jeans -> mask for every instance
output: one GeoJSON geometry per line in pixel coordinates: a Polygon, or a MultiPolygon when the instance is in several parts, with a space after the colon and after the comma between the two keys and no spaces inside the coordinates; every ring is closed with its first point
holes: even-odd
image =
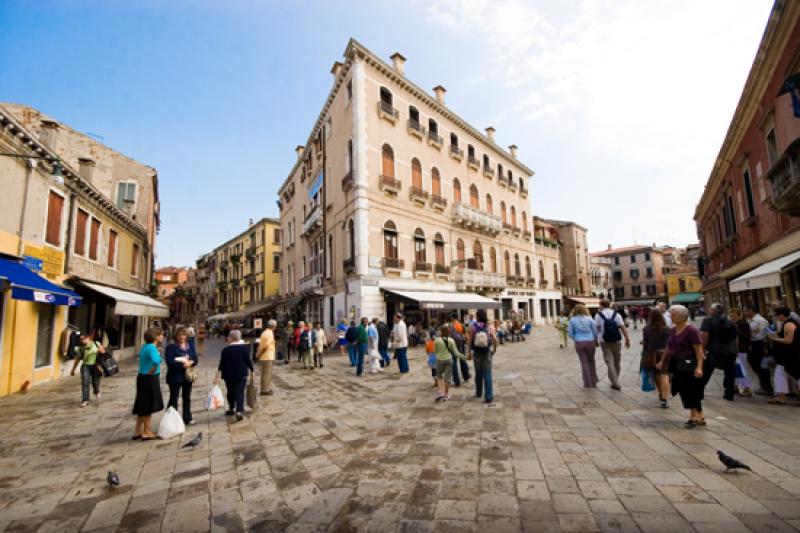
{"type": "Polygon", "coordinates": [[[364,362],[365,356],[367,352],[369,346],[365,343],[361,343],[357,345],[357,375],[360,376],[363,374],[364,362]]]}
{"type": "Polygon", "coordinates": [[[703,387],[704,390],[711,377],[715,369],[722,369],[724,373],[723,381],[724,397],[733,399],[735,391],[735,385],[736,371],[735,367],[736,361],[736,354],[709,354],[708,361],[704,366],[703,387]]]}
{"type": "Polygon", "coordinates": [[[169,383],[169,395],[168,406],[177,409],[178,394],[181,393],[182,399],[182,404],[183,412],[182,416],[185,423],[192,421],[191,406],[191,398],[192,382],[186,381],[180,383],[169,383]]]}
{"type": "Polygon", "coordinates": [[[479,397],[483,396],[486,402],[493,402],[492,367],[492,357],[489,353],[481,354],[473,351],[473,357],[475,378],[476,396],[479,397]]]}
{"type": "Polygon", "coordinates": [[[452,366],[452,381],[455,386],[460,386],[461,382],[459,371],[459,362],[458,358],[451,354],[452,366]]]}
{"type": "Polygon", "coordinates": [[[100,390],[100,373],[95,365],[88,365],[82,364],[81,367],[82,402],[88,402],[90,397],[89,391],[90,381],[92,386],[92,389],[95,395],[99,394],[100,390]]]}
{"type": "Polygon", "coordinates": [[[402,348],[395,348],[395,356],[398,362],[399,371],[402,373],[406,373],[409,372],[409,366],[407,356],[407,348],[406,347],[402,348]]]}
{"type": "MultiPolygon", "coordinates": [[[[461,378],[465,381],[470,380],[470,374],[468,361],[464,359],[459,359],[459,363],[461,374],[461,378]]],[[[455,370],[455,365],[454,368],[455,370]]]]}
{"type": "Polygon", "coordinates": [[[381,356],[382,362],[382,367],[388,367],[390,363],[390,356],[389,358],[388,350],[386,346],[382,347],[379,347],[379,352],[381,356]]]}
{"type": "Polygon", "coordinates": [[[351,367],[355,367],[357,363],[358,353],[358,346],[354,343],[352,344],[348,344],[347,348],[348,350],[348,355],[351,367]]]}
{"type": "Polygon", "coordinates": [[[773,387],[771,379],[771,374],[769,368],[762,368],[762,363],[765,353],[765,345],[764,341],[751,341],[750,349],[747,358],[749,365],[758,378],[760,389],[772,395],[773,391],[773,387]]]}
{"type": "Polygon", "coordinates": [[[229,410],[239,413],[244,413],[245,409],[245,389],[247,382],[247,377],[234,380],[225,380],[229,410]]]}
{"type": "Polygon", "coordinates": [[[293,346],[290,340],[286,345],[285,359],[284,360],[285,364],[289,364],[291,357],[292,352],[293,350],[293,346]]]}
{"type": "Polygon", "coordinates": [[[601,343],[603,355],[607,367],[608,377],[612,385],[618,387],[621,368],[620,362],[622,341],[610,342],[605,341],[601,343]]]}

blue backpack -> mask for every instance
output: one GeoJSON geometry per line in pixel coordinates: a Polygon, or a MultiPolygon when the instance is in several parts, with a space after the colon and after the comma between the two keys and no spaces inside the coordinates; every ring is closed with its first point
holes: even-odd
{"type": "Polygon", "coordinates": [[[619,342],[622,338],[621,332],[619,326],[616,321],[617,313],[615,310],[610,318],[607,318],[605,314],[601,311],[600,311],[603,322],[603,340],[606,342],[619,342]]]}

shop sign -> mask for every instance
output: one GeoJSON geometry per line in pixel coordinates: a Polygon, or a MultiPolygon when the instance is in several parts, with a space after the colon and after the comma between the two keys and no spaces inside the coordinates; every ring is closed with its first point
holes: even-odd
{"type": "Polygon", "coordinates": [[[22,260],[22,264],[34,272],[38,272],[42,271],[43,263],[42,259],[30,256],[23,256],[22,260]]]}
{"type": "Polygon", "coordinates": [[[254,318],[253,323],[253,327],[256,329],[261,329],[263,325],[262,318],[254,318]]]}
{"type": "Polygon", "coordinates": [[[444,303],[439,303],[427,302],[422,304],[422,308],[425,309],[444,309],[445,307],[444,303]]]}
{"type": "Polygon", "coordinates": [[[41,272],[49,278],[54,279],[58,278],[62,273],[62,268],[64,255],[61,251],[47,247],[41,248],[25,245],[25,256],[42,260],[42,267],[41,272]]]}
{"type": "Polygon", "coordinates": [[[38,291],[33,291],[34,301],[42,303],[55,303],[55,296],[49,293],[38,291]]]}

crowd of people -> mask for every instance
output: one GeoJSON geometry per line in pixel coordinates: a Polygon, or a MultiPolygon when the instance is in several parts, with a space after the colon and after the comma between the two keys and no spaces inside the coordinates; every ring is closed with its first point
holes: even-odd
{"type": "MultiPolygon", "coordinates": [[[[722,305],[714,304],[698,329],[692,323],[693,313],[684,305],[674,305],[667,309],[666,303],[660,302],[644,314],[648,316],[642,332],[640,369],[644,391],[649,383],[658,391],[660,407],[668,408],[668,396],[680,396],[684,408],[690,411],[686,428],[706,425],[702,404],[707,384],[716,369],[723,370],[723,398],[732,402],[736,394],[749,398],[753,395],[750,374],[756,375],[759,387],[754,394],[768,396],[771,404],[786,405],[791,381],[800,378],[800,318],[782,302],[772,304],[772,324],[752,307],[746,306],[741,310],[732,308],[729,316],[722,305]]],[[[595,352],[601,348],[612,390],[620,391],[620,363],[622,346],[631,347],[627,321],[618,308],[614,308],[608,300],[601,300],[599,311],[592,317],[584,305],[578,304],[572,309],[569,319],[563,313],[557,325],[561,333],[561,347],[566,346],[567,338],[572,339],[581,367],[584,388],[596,388],[599,381],[596,370],[595,352]]]]}

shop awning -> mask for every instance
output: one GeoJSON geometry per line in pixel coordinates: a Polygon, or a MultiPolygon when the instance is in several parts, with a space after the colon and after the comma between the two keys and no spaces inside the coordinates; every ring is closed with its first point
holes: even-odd
{"type": "Polygon", "coordinates": [[[147,295],[117,288],[102,285],[80,280],[80,284],[115,301],[115,314],[123,316],[140,316],[160,318],[166,318],[170,315],[169,310],[166,306],[147,295]]]}
{"type": "Polygon", "coordinates": [[[683,293],[679,293],[673,297],[670,303],[673,304],[698,303],[703,299],[702,293],[698,292],[685,292],[683,293]]]}
{"type": "Polygon", "coordinates": [[[223,320],[227,319],[230,315],[228,314],[222,313],[224,314],[217,314],[207,317],[206,320],[211,321],[223,320]]]}
{"type": "Polygon", "coordinates": [[[570,300],[584,305],[588,308],[599,308],[600,304],[600,298],[583,297],[569,296],[565,296],[570,300]]]}
{"type": "Polygon", "coordinates": [[[240,311],[234,312],[227,315],[228,317],[238,319],[244,318],[256,313],[264,310],[268,307],[270,307],[270,304],[259,303],[261,304],[254,304],[247,307],[240,311]]]}
{"type": "Polygon", "coordinates": [[[13,260],[0,258],[0,279],[8,282],[12,288],[11,297],[20,300],[69,306],[79,306],[82,300],[81,296],[70,290],[53,283],[39,275],[20,263],[13,260]]]}
{"type": "Polygon", "coordinates": [[[455,309],[500,308],[502,303],[473,293],[439,292],[417,291],[409,291],[393,290],[383,289],[386,293],[406,300],[419,302],[421,309],[455,309]]]}
{"type": "Polygon", "coordinates": [[[761,289],[781,286],[781,272],[800,260],[800,251],[797,251],[766,263],[734,279],[729,282],[729,290],[732,292],[741,292],[747,290],[761,289]]]}
{"type": "Polygon", "coordinates": [[[655,300],[656,299],[641,299],[637,300],[618,300],[614,302],[620,305],[647,306],[653,305],[655,300]]]}

